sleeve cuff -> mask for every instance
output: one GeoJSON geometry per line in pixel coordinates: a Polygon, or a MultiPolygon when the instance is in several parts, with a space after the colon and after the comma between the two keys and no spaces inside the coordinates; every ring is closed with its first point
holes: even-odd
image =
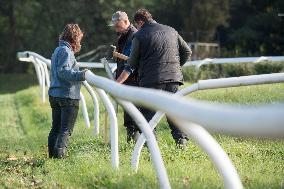
{"type": "Polygon", "coordinates": [[[123,70],[126,71],[129,75],[133,73],[133,70],[129,67],[127,67],[123,70]]]}
{"type": "Polygon", "coordinates": [[[85,80],[85,71],[82,71],[78,73],[79,75],[80,80],[83,81],[85,80]]]}

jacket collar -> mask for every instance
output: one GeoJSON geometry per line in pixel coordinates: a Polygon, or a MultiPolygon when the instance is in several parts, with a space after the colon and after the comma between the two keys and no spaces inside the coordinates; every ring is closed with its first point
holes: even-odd
{"type": "Polygon", "coordinates": [[[132,29],[133,28],[137,29],[132,25],[131,23],[127,29],[126,29],[124,33],[118,33],[118,38],[121,39],[128,36],[132,29]]]}
{"type": "Polygon", "coordinates": [[[121,36],[127,35],[131,29],[133,27],[134,27],[131,23],[126,30],[125,31],[125,32],[118,34],[121,36]]]}
{"type": "Polygon", "coordinates": [[[71,44],[70,46],[70,42],[69,44],[68,42],[63,40],[59,40],[59,46],[66,46],[70,49],[73,50],[71,44]]]}
{"type": "Polygon", "coordinates": [[[149,21],[144,23],[141,28],[146,27],[144,26],[150,25],[154,23],[158,23],[153,19],[149,21]]]}

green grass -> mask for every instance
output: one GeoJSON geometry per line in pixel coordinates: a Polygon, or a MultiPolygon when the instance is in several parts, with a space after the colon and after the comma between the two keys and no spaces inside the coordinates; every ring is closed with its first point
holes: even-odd
{"type": "MultiPolygon", "coordinates": [[[[42,104],[39,95],[39,89],[34,75],[0,75],[1,82],[0,89],[0,188],[159,188],[149,153],[147,149],[143,149],[138,174],[131,171],[130,160],[134,145],[127,145],[125,138],[125,130],[122,124],[122,117],[121,108],[119,112],[119,144],[120,166],[118,171],[112,169],[110,159],[110,146],[104,143],[103,135],[104,113],[103,105],[101,103],[100,126],[101,137],[93,137],[93,128],[86,129],[82,115],[80,111],[70,143],[68,158],[63,160],[47,159],[47,137],[51,123],[51,112],[48,102],[42,104]],[[14,78],[7,83],[3,82],[8,76],[14,78]]],[[[214,136],[228,154],[239,173],[245,188],[284,188],[284,141],[263,139],[235,137],[214,134],[214,136]]],[[[191,139],[186,150],[176,148],[164,118],[158,127],[159,146],[169,175],[172,188],[223,188],[223,182],[207,155],[200,150],[191,139]]],[[[284,84],[264,85],[201,91],[194,93],[189,97],[210,101],[243,104],[278,103],[284,101],[284,84]]],[[[86,94],[91,121],[93,117],[91,100],[86,94]]]]}

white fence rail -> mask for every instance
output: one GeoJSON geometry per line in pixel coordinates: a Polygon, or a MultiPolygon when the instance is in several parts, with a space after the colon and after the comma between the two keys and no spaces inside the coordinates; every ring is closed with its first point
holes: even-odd
{"type": "MultiPolygon", "coordinates": [[[[185,63],[183,67],[194,66],[198,69],[203,65],[214,64],[230,64],[251,63],[272,62],[284,62],[284,56],[261,56],[259,57],[248,57],[228,58],[208,58],[200,60],[189,61],[185,63]]],[[[79,67],[92,68],[104,68],[104,65],[100,62],[78,62],[79,67]]],[[[33,52],[27,51],[23,52],[19,52],[17,57],[21,57],[22,60],[27,59],[29,59],[30,54],[31,55],[35,55],[38,57],[40,56],[40,59],[44,59],[49,62],[50,62],[50,60],[43,57],[33,52]]],[[[109,63],[110,67],[113,69],[117,68],[115,63],[109,63]]]]}
{"type": "MultiPolygon", "coordinates": [[[[199,82],[180,91],[175,95],[165,92],[135,87],[125,86],[105,78],[95,75],[90,71],[86,71],[86,79],[83,83],[92,97],[95,108],[94,110],[95,118],[94,122],[95,134],[99,133],[98,110],[98,100],[92,88],[88,83],[94,85],[97,92],[102,99],[109,114],[111,133],[111,141],[112,163],[113,167],[118,168],[119,164],[118,157],[118,129],[116,115],[113,106],[104,91],[108,92],[133,118],[143,133],[139,138],[134,150],[132,157],[132,165],[135,170],[138,170],[139,155],[146,138],[160,185],[161,188],[170,188],[169,182],[165,167],[156,141],[152,131],[164,114],[165,113],[171,117],[178,127],[188,134],[209,156],[213,161],[224,180],[225,188],[243,188],[240,179],[233,165],[227,155],[221,147],[216,141],[205,129],[220,133],[236,135],[274,137],[284,138],[284,104],[255,106],[236,106],[212,103],[194,100],[189,98],[185,99],[180,97],[195,91],[205,89],[269,83],[284,82],[284,73],[262,75],[199,81],[199,82]],[[135,106],[131,102],[158,111],[149,124],[135,106]]],[[[32,62],[34,64],[42,93],[47,83],[47,79],[48,70],[44,68],[44,64],[50,67],[50,60],[44,58],[32,52],[26,52],[17,54],[20,60],[32,62]]],[[[101,67],[106,66],[110,77],[111,70],[106,61],[101,67]]],[[[283,57],[269,60],[273,61],[283,60],[283,57]]],[[[88,117],[86,108],[84,115],[88,117]]],[[[266,60],[263,57],[260,61],[266,60]]],[[[85,120],[86,124],[89,121],[85,120]]]]}
{"type": "MultiPolygon", "coordinates": [[[[284,56],[263,56],[259,57],[248,57],[228,58],[208,58],[200,60],[189,61],[185,63],[183,67],[194,66],[198,69],[203,65],[214,64],[235,64],[250,63],[254,63],[273,62],[284,62],[284,56]]],[[[81,67],[98,68],[103,68],[103,65],[99,62],[79,62],[79,66],[81,67]]],[[[112,68],[116,68],[116,64],[114,63],[109,63],[110,67],[112,68]]]]}
{"type": "Polygon", "coordinates": [[[232,64],[247,63],[251,63],[270,62],[284,62],[284,56],[262,56],[260,57],[248,57],[230,58],[208,58],[201,60],[190,61],[185,64],[184,67],[189,66],[195,66],[198,70],[202,65],[215,64],[232,64]]]}
{"type": "MultiPolygon", "coordinates": [[[[201,80],[194,84],[179,91],[174,95],[178,96],[185,96],[191,93],[199,90],[212,89],[230,87],[244,86],[261,84],[274,83],[284,82],[284,73],[277,73],[273,74],[269,74],[259,75],[248,76],[229,78],[217,79],[205,80],[201,80]]],[[[146,139],[145,140],[144,134],[140,135],[136,143],[132,157],[132,164],[133,168],[137,171],[138,170],[139,160],[140,154],[146,139]]],[[[151,129],[154,129],[165,114],[162,112],[158,111],[153,117],[150,121],[149,124],[151,127],[151,129]]],[[[248,130],[247,129],[241,133],[238,132],[242,132],[239,130],[235,133],[233,130],[232,132],[236,134],[247,135],[248,130]]],[[[227,128],[223,128],[222,131],[225,132],[227,128]]],[[[264,133],[262,134],[267,134],[267,131],[263,131],[264,133]]],[[[250,131],[253,132],[254,133],[257,131],[250,131]]],[[[261,134],[262,133],[258,133],[257,135],[261,134]]],[[[231,132],[228,133],[231,134],[231,132]]]]}

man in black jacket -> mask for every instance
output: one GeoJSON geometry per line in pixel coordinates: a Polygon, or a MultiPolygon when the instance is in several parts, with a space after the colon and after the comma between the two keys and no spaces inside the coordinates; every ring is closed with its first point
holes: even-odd
{"type": "MultiPolygon", "coordinates": [[[[176,30],[168,26],[160,24],[154,21],[148,10],[141,9],[136,12],[134,17],[134,21],[138,30],[134,35],[132,43],[131,53],[129,58],[128,63],[132,69],[138,69],[138,76],[139,86],[149,88],[162,90],[174,93],[177,92],[179,85],[183,85],[183,77],[181,68],[190,57],[191,53],[190,47],[187,44],[178,33],[176,30]]],[[[172,135],[178,145],[185,145],[187,140],[186,136],[168,119],[169,125],[172,131],[172,135]]],[[[147,120],[149,122],[155,113],[148,109],[142,108],[141,111],[147,120]]],[[[126,72],[119,77],[118,83],[123,83],[127,76],[126,72]]]]}
{"type": "MultiPolygon", "coordinates": [[[[132,43],[132,39],[134,34],[137,30],[130,22],[126,13],[121,11],[117,11],[117,12],[113,14],[112,19],[110,26],[113,26],[118,35],[117,48],[117,52],[125,55],[129,57],[130,53],[132,43]]],[[[138,85],[137,80],[137,72],[136,72],[130,68],[126,61],[118,58],[116,60],[117,66],[116,75],[116,79],[123,73],[127,73],[127,75],[130,75],[124,83],[124,84],[133,86],[137,86],[138,85]]],[[[139,132],[138,128],[135,123],[131,118],[125,111],[124,114],[124,126],[126,127],[127,133],[127,140],[129,143],[132,139],[136,141],[138,136],[139,136],[139,132]]]]}

